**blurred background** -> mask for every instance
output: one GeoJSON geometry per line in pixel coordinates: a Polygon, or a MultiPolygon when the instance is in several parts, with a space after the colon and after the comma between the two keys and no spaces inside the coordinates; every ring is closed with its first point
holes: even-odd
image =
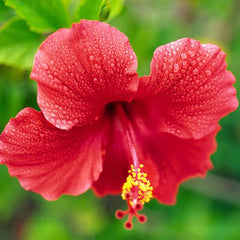
{"type": "MultiPolygon", "coordinates": [[[[170,240],[240,240],[240,109],[221,120],[222,131],[217,135],[218,149],[211,157],[215,167],[208,175],[206,179],[191,180],[180,187],[177,204],[173,206],[160,205],[155,199],[145,205],[144,212],[148,217],[148,221],[142,225],[136,222],[132,231],[126,231],[123,226],[124,221],[115,219],[115,210],[126,207],[120,196],[110,196],[99,199],[90,191],[78,197],[62,196],[59,200],[52,202],[45,201],[40,195],[28,192],[21,188],[16,178],[10,178],[6,166],[0,165],[0,240],[18,239],[23,240],[60,240],[71,239],[75,240],[146,239],[153,240],[157,239],[170,240]]],[[[43,0],[39,1],[21,0],[0,0],[0,130],[2,131],[7,122],[26,106],[39,109],[36,102],[36,83],[29,78],[34,55],[42,41],[52,32],[61,27],[70,27],[71,23],[83,18],[105,20],[127,35],[138,58],[139,66],[138,70],[139,76],[149,74],[150,62],[155,48],[159,46],[183,37],[189,37],[197,39],[204,43],[210,42],[219,45],[227,54],[228,69],[233,72],[237,79],[238,99],[240,91],[240,0],[125,0],[106,1],[94,0],[43,0]]]]}

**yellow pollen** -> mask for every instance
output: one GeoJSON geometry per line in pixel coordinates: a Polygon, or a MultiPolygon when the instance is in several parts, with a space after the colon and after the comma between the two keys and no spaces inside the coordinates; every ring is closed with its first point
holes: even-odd
{"type": "Polygon", "coordinates": [[[147,179],[147,175],[142,169],[144,164],[140,164],[139,168],[135,169],[133,165],[131,165],[131,169],[129,170],[129,174],[122,188],[122,193],[121,195],[123,199],[124,200],[128,199],[130,204],[133,205],[133,202],[137,201],[139,203],[143,205],[145,204],[143,203],[149,202],[153,196],[152,194],[153,188],[150,183],[151,182],[147,179]]]}

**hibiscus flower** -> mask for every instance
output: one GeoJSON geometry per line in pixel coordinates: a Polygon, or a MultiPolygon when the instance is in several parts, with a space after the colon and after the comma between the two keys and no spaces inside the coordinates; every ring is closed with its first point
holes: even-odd
{"type": "Polygon", "coordinates": [[[151,71],[149,76],[138,77],[136,56],[126,36],[115,28],[101,22],[83,20],[79,23],[73,24],[71,29],[61,29],[49,36],[41,45],[36,55],[31,75],[38,85],[37,99],[41,112],[28,108],[23,109],[15,118],[10,120],[0,137],[0,163],[7,165],[11,176],[16,176],[23,188],[39,193],[47,200],[54,200],[63,194],[79,195],[91,188],[99,196],[122,193],[122,198],[126,200],[129,208],[126,212],[118,210],[116,214],[118,218],[129,215],[124,227],[132,228],[131,220],[134,215],[143,223],[147,218],[143,215],[139,215],[138,211],[153,197],[166,204],[174,204],[179,184],[191,177],[204,176],[211,167],[210,156],[216,149],[215,137],[220,128],[218,124],[219,119],[237,108],[236,90],[232,86],[235,81],[233,74],[226,70],[225,55],[217,46],[210,44],[201,44],[196,40],[184,38],[160,47],[155,50],[151,65],[151,71]]]}

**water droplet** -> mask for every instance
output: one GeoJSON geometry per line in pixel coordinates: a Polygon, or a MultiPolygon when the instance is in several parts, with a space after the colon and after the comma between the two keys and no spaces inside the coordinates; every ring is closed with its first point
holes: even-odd
{"type": "Polygon", "coordinates": [[[192,51],[188,51],[188,55],[191,57],[194,57],[195,55],[196,54],[192,51]]]}
{"type": "Polygon", "coordinates": [[[185,53],[181,53],[181,57],[183,60],[187,58],[187,54],[185,53]]]}
{"type": "Polygon", "coordinates": [[[42,64],[42,65],[45,70],[48,70],[48,65],[45,63],[42,64]]]}
{"type": "Polygon", "coordinates": [[[32,72],[31,75],[32,78],[34,78],[38,75],[34,72],[32,72]]]}
{"type": "Polygon", "coordinates": [[[210,76],[212,72],[210,71],[212,70],[206,70],[205,72],[207,76],[210,76]]]}
{"type": "Polygon", "coordinates": [[[178,72],[179,70],[179,65],[178,64],[174,64],[174,72],[178,72]]]}
{"type": "Polygon", "coordinates": [[[166,70],[167,66],[167,64],[165,63],[163,63],[163,70],[166,70]]]}
{"type": "Polygon", "coordinates": [[[55,119],[51,118],[50,117],[50,121],[53,125],[55,123],[55,119]]]}
{"type": "Polygon", "coordinates": [[[54,65],[54,61],[52,60],[50,60],[50,64],[53,65],[54,65]]]}
{"type": "Polygon", "coordinates": [[[93,61],[94,60],[94,56],[92,54],[89,58],[90,61],[93,61]]]}
{"type": "Polygon", "coordinates": [[[196,67],[193,71],[193,75],[197,75],[199,71],[196,67]]]}
{"type": "Polygon", "coordinates": [[[53,75],[49,74],[51,75],[48,75],[48,77],[51,81],[53,79],[53,75]]]}
{"type": "Polygon", "coordinates": [[[171,72],[169,75],[169,79],[173,79],[173,74],[171,72]]]}
{"type": "Polygon", "coordinates": [[[184,60],[182,64],[183,68],[187,68],[187,62],[185,61],[184,60]]]}
{"type": "Polygon", "coordinates": [[[198,63],[196,62],[198,61],[194,60],[191,62],[192,66],[194,66],[198,63]]]}

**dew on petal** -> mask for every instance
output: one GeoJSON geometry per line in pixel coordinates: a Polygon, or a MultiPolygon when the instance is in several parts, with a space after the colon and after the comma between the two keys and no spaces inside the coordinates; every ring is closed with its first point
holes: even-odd
{"type": "Polygon", "coordinates": [[[50,121],[53,125],[55,123],[55,119],[54,118],[50,118],[50,121]]]}
{"type": "Polygon", "coordinates": [[[188,51],[188,55],[191,57],[194,57],[195,55],[194,51],[188,51]]]}
{"type": "Polygon", "coordinates": [[[205,72],[207,76],[210,76],[212,74],[211,70],[206,70],[205,72]]]}
{"type": "Polygon", "coordinates": [[[42,65],[45,70],[48,70],[49,67],[48,66],[46,63],[43,63],[42,65]]]}
{"type": "Polygon", "coordinates": [[[169,75],[169,79],[173,79],[173,74],[171,72],[169,75]]]}
{"type": "Polygon", "coordinates": [[[185,68],[187,68],[187,62],[185,61],[182,62],[182,67],[185,68]]]}
{"type": "Polygon", "coordinates": [[[94,56],[92,55],[90,55],[89,60],[92,61],[94,60],[94,56]]]}
{"type": "Polygon", "coordinates": [[[179,64],[174,64],[174,72],[178,72],[179,70],[179,64]]]}
{"type": "Polygon", "coordinates": [[[181,53],[181,57],[184,61],[187,57],[187,54],[185,53],[181,53]]]}
{"type": "Polygon", "coordinates": [[[197,75],[199,72],[199,71],[196,67],[193,71],[193,75],[197,75]]]}
{"type": "Polygon", "coordinates": [[[53,79],[53,75],[49,74],[51,75],[48,75],[48,77],[51,81],[53,79]]]}

